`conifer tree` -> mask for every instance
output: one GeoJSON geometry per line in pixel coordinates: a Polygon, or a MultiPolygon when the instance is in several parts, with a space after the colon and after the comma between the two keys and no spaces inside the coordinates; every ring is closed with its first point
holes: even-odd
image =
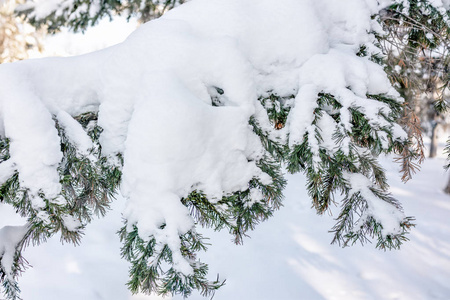
{"type": "MultiPolygon", "coordinates": [[[[376,1],[343,1],[338,4],[323,0],[316,3],[293,0],[253,0],[244,5],[238,0],[195,0],[172,11],[157,21],[143,26],[120,45],[81,57],[33,61],[3,66],[0,70],[0,78],[5,84],[0,91],[0,201],[13,206],[28,221],[24,226],[0,228],[0,276],[7,299],[19,299],[17,277],[27,266],[21,251],[30,243],[39,244],[59,232],[63,241],[79,243],[85,226],[95,217],[104,215],[119,190],[128,203],[124,213],[124,226],[119,230],[123,258],[130,262],[128,286],[132,292],[190,295],[193,289],[210,296],[225,283],[222,279],[208,280],[208,265],[197,259],[197,252],[206,250],[207,243],[195,226],[228,231],[238,245],[258,223],[270,217],[282,204],[285,182],[282,166],[292,173],[303,172],[307,179],[307,190],[317,213],[324,214],[335,203],[341,207],[333,231],[332,242],[344,246],[375,240],[379,249],[399,248],[406,239],[414,218],[404,215],[400,203],[390,194],[384,171],[377,160],[379,155],[396,153],[403,162],[404,179],[408,177],[420,152],[399,123],[403,113],[403,100],[392,87],[383,69],[379,45],[380,28],[373,20],[381,8],[376,1]],[[352,10],[362,18],[350,18],[345,10],[352,10]]],[[[82,21],[71,24],[62,6],[50,16],[60,19],[53,28],[66,24],[80,30],[106,11],[81,8],[82,21]]]]}
{"type": "MultiPolygon", "coordinates": [[[[437,153],[437,139],[436,132],[439,125],[445,125],[448,119],[449,93],[449,69],[450,57],[449,53],[450,17],[450,3],[445,1],[439,2],[433,2],[421,0],[411,0],[407,1],[397,1],[383,11],[381,15],[381,22],[386,33],[380,40],[381,48],[387,57],[387,71],[396,88],[406,101],[404,117],[411,125],[409,135],[417,140],[417,145],[423,145],[419,131],[423,130],[431,139],[429,157],[435,157],[437,153]]],[[[450,179],[445,190],[445,192],[450,194],[450,179]]],[[[450,141],[446,146],[446,152],[450,147],[450,141]]],[[[424,152],[420,155],[424,158],[424,152]]]]}
{"type": "Polygon", "coordinates": [[[387,71],[398,90],[407,102],[405,114],[413,124],[412,128],[417,128],[411,134],[421,143],[418,131],[422,128],[430,137],[432,141],[430,147],[430,157],[435,157],[437,144],[436,135],[437,125],[445,123],[448,108],[449,86],[448,66],[450,61],[449,51],[450,17],[449,4],[437,2],[432,2],[421,0],[411,0],[409,1],[397,1],[382,12],[381,17],[382,24],[387,34],[380,38],[381,47],[387,56],[387,71]]]}

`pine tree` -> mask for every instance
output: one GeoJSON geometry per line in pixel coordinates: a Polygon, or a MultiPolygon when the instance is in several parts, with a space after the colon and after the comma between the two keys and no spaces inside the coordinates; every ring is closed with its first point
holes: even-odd
{"type": "MultiPolygon", "coordinates": [[[[379,249],[399,248],[413,225],[413,218],[405,216],[399,202],[390,194],[384,171],[377,159],[380,155],[396,153],[403,162],[403,177],[407,178],[420,154],[399,123],[403,113],[403,101],[391,86],[383,70],[376,35],[382,35],[372,19],[379,11],[376,5],[363,4],[356,9],[351,1],[339,3],[341,10],[324,0],[320,9],[308,2],[285,0],[281,6],[275,0],[251,1],[244,8],[239,1],[196,0],[141,28],[121,45],[99,52],[75,58],[42,60],[2,66],[0,77],[5,84],[0,91],[0,201],[13,206],[28,222],[22,227],[6,227],[0,230],[0,236],[12,237],[0,241],[0,276],[7,299],[19,299],[17,276],[28,266],[21,252],[29,244],[40,244],[59,232],[63,241],[78,244],[86,225],[95,217],[105,215],[119,188],[129,204],[124,212],[124,226],[119,230],[123,256],[131,265],[128,286],[132,292],[190,295],[193,289],[210,296],[225,283],[222,279],[208,280],[208,265],[197,259],[197,253],[207,249],[206,238],[196,231],[196,226],[228,231],[239,245],[248,232],[282,206],[284,180],[283,165],[291,173],[303,172],[307,179],[307,190],[317,213],[324,214],[335,204],[340,206],[332,242],[344,246],[375,240],[379,249]],[[344,9],[354,9],[365,18],[341,20],[348,17],[344,9]],[[251,22],[232,27],[251,15],[251,22]]],[[[90,8],[80,5],[81,20],[65,18],[73,13],[70,7],[53,12],[54,30],[64,24],[80,30],[114,9],[94,10],[95,14],[87,14],[90,8]]]]}
{"type": "Polygon", "coordinates": [[[417,137],[418,143],[422,143],[418,131],[421,129],[431,137],[430,157],[436,156],[437,141],[436,136],[438,125],[445,124],[447,115],[449,87],[448,65],[450,61],[448,40],[450,32],[450,12],[447,6],[441,3],[418,0],[410,0],[408,1],[397,1],[383,11],[381,18],[383,27],[387,33],[381,40],[383,52],[388,56],[387,62],[388,66],[387,70],[397,89],[407,101],[406,115],[415,125],[416,130],[410,134],[417,137]]]}
{"type": "MultiPolygon", "coordinates": [[[[383,51],[387,56],[387,71],[395,85],[406,101],[405,116],[413,126],[409,126],[412,130],[409,134],[416,139],[418,145],[424,146],[420,136],[421,129],[431,138],[429,157],[435,157],[437,153],[437,133],[438,126],[446,125],[448,117],[449,95],[449,69],[450,57],[449,53],[450,17],[449,3],[430,2],[421,0],[410,0],[408,1],[398,1],[385,9],[382,15],[382,24],[387,34],[381,41],[383,51]]],[[[444,191],[450,194],[450,178],[444,191]]],[[[445,147],[448,154],[450,147],[450,138],[445,147]]],[[[424,152],[420,155],[424,158],[424,152]]]]}

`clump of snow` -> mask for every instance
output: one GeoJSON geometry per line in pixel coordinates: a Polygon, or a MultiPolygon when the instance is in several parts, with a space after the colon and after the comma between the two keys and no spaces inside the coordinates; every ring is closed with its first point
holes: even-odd
{"type": "Polygon", "coordinates": [[[86,133],[80,124],[74,119],[65,111],[60,111],[56,116],[59,123],[64,130],[66,135],[74,146],[79,154],[84,155],[88,155],[90,150],[93,148],[93,144],[90,138],[86,133]]]}
{"type": "Polygon", "coordinates": [[[447,14],[447,11],[450,7],[450,1],[448,0],[429,0],[430,4],[434,7],[440,12],[444,14],[444,15],[447,14]]]}
{"type": "Polygon", "coordinates": [[[401,229],[399,225],[405,216],[394,204],[381,200],[377,197],[374,194],[371,190],[372,184],[368,178],[361,174],[349,173],[348,172],[344,174],[344,178],[348,181],[351,187],[350,196],[359,193],[364,199],[368,207],[359,221],[362,225],[367,217],[373,217],[378,222],[383,225],[382,234],[383,236],[401,234],[401,229]]]}
{"type": "MultiPolygon", "coordinates": [[[[181,254],[179,235],[187,232],[195,226],[188,209],[179,201],[195,189],[202,190],[212,201],[233,192],[247,190],[249,180],[256,179],[269,184],[271,178],[256,165],[266,151],[248,121],[254,115],[263,128],[270,128],[270,123],[257,97],[270,91],[283,96],[295,95],[285,129],[278,134],[292,145],[298,144],[306,132],[313,133],[316,129],[311,122],[318,92],[333,94],[342,106],[339,126],[351,131],[349,108],[364,107],[363,112],[375,125],[388,126],[378,112],[388,110],[384,104],[366,98],[366,93],[380,93],[396,96],[381,67],[365,58],[355,56],[362,44],[374,50],[374,36],[368,33],[375,27],[371,17],[379,8],[376,0],[350,0],[337,2],[304,0],[194,0],[139,28],[123,43],[107,49],[78,57],[45,59],[0,66],[0,128],[4,128],[0,135],[10,138],[10,160],[19,173],[20,184],[34,195],[42,193],[49,199],[57,198],[61,189],[57,169],[62,156],[54,120],[55,116],[81,154],[86,154],[91,144],[81,127],[72,118],[87,111],[98,112],[98,124],[103,130],[100,140],[103,154],[114,162],[117,154],[122,154],[124,159],[121,191],[128,201],[124,214],[129,226],[138,225],[140,237],[147,240],[152,236],[172,248],[175,267],[188,274],[192,269],[181,254]],[[212,106],[212,93],[217,87],[223,91],[219,106],[212,106]]],[[[316,155],[321,146],[331,149],[336,142],[326,133],[323,141],[309,140],[316,155]]],[[[45,13],[57,1],[52,1],[35,14],[45,13]]],[[[394,139],[403,137],[403,132],[396,130],[394,139]]],[[[327,126],[333,123],[329,117],[321,122],[327,126]]],[[[77,227],[67,220],[68,229],[77,227]]],[[[253,192],[253,200],[260,198],[253,192]]],[[[11,167],[1,167],[7,170],[10,174],[11,167]]]]}
{"type": "Polygon", "coordinates": [[[14,174],[15,170],[14,164],[11,160],[7,160],[7,161],[1,163],[0,166],[0,185],[2,185],[14,174]]]}
{"type": "Polygon", "coordinates": [[[12,65],[4,65],[1,70],[3,83],[0,92],[3,98],[0,107],[0,114],[3,124],[4,132],[4,136],[10,137],[10,149],[11,159],[20,174],[20,179],[29,190],[32,195],[36,195],[41,191],[50,198],[56,197],[60,191],[59,177],[56,169],[62,157],[59,147],[59,138],[53,122],[51,118],[51,114],[43,102],[35,95],[30,87],[26,85],[21,87],[20,78],[23,74],[12,65]]]}
{"type": "Polygon", "coordinates": [[[22,239],[25,235],[28,229],[26,225],[22,226],[5,226],[0,229],[0,268],[2,268],[5,274],[11,279],[14,277],[12,273],[13,269],[14,258],[17,246],[22,239]]]}
{"type": "Polygon", "coordinates": [[[61,217],[67,230],[74,232],[78,230],[82,226],[81,222],[77,219],[70,215],[65,215],[61,217]]]}

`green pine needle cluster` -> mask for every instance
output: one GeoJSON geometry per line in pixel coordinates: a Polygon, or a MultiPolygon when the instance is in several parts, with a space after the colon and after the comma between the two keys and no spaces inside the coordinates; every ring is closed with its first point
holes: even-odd
{"type": "MultiPolygon", "coordinates": [[[[301,171],[307,176],[307,191],[313,202],[313,206],[320,215],[330,209],[330,205],[337,204],[334,195],[338,194],[342,197],[340,214],[336,217],[337,224],[331,229],[334,234],[333,242],[345,246],[359,241],[363,243],[369,241],[369,238],[377,238],[377,247],[384,249],[398,248],[403,241],[407,240],[406,235],[412,224],[412,218],[405,218],[401,223],[402,231],[394,234],[383,235],[382,226],[373,215],[369,215],[365,221],[362,217],[367,213],[369,207],[367,201],[360,192],[352,193],[352,187],[347,178],[347,174],[361,174],[371,182],[370,191],[372,197],[398,208],[399,204],[388,192],[388,187],[384,171],[377,161],[379,154],[395,152],[400,153],[407,147],[409,142],[394,140],[391,128],[370,123],[360,107],[353,107],[349,109],[351,114],[351,132],[339,126],[335,129],[333,137],[336,145],[340,145],[335,152],[321,146],[318,155],[313,152],[310,146],[309,139],[322,140],[321,134],[322,128],[316,127],[314,137],[306,132],[302,143],[294,146],[286,159],[289,172],[294,173],[301,171]],[[383,141],[387,136],[389,148],[383,147],[383,141]],[[385,132],[384,137],[380,136],[380,132],[385,132]]],[[[314,113],[315,117],[311,125],[315,126],[324,114],[328,114],[339,124],[342,105],[330,94],[319,93],[317,102],[318,106],[314,113]]],[[[372,99],[388,104],[391,113],[387,114],[380,111],[380,115],[391,125],[398,117],[402,109],[399,103],[382,95],[367,95],[368,99],[372,99]]]]}
{"type": "MultiPolygon", "coordinates": [[[[27,220],[27,231],[23,238],[17,246],[11,277],[4,270],[0,268],[0,277],[3,284],[5,293],[9,299],[18,299],[18,288],[16,279],[26,267],[26,261],[22,256],[23,249],[30,244],[37,245],[45,241],[57,233],[61,233],[61,241],[75,244],[79,244],[83,233],[84,226],[91,221],[93,215],[105,215],[111,200],[117,189],[120,182],[121,172],[119,168],[108,164],[106,158],[101,156],[101,149],[98,143],[98,138],[101,131],[99,127],[95,125],[97,117],[94,113],[88,113],[77,118],[96,145],[91,151],[89,157],[79,154],[76,148],[67,137],[62,127],[61,128],[55,119],[55,126],[58,130],[61,141],[61,150],[63,154],[63,158],[58,169],[62,188],[60,197],[53,199],[47,199],[43,193],[39,194],[44,207],[36,207],[33,203],[29,191],[21,186],[20,177],[17,171],[0,186],[0,202],[11,205],[18,214],[27,220]],[[71,219],[81,225],[77,228],[67,228],[65,218],[71,219]]],[[[9,159],[9,139],[0,139],[0,163],[9,159]]]]}
{"type": "Polygon", "coordinates": [[[166,244],[161,244],[153,236],[149,241],[145,241],[139,236],[137,227],[133,225],[131,231],[127,231],[126,224],[118,233],[123,244],[122,251],[122,257],[132,264],[129,271],[130,279],[127,284],[131,292],[136,293],[141,292],[149,294],[153,292],[159,295],[163,295],[180,294],[186,297],[190,295],[194,289],[199,291],[204,296],[214,295],[214,291],[221,287],[225,283],[218,278],[212,282],[205,278],[208,273],[208,266],[200,261],[196,260],[196,252],[206,250],[205,242],[205,238],[201,235],[192,230],[187,233],[180,236],[182,256],[189,261],[193,271],[192,274],[187,275],[177,270],[174,266],[173,253],[171,248],[166,244]]]}

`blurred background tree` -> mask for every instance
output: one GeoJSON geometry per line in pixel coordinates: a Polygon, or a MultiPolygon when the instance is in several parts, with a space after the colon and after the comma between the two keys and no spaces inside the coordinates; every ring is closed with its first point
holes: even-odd
{"type": "MultiPolygon", "coordinates": [[[[448,71],[450,59],[449,54],[449,11],[443,6],[437,6],[429,1],[419,0],[411,0],[407,1],[400,1],[384,10],[380,17],[383,28],[386,34],[379,38],[383,51],[386,56],[387,70],[395,87],[406,100],[405,117],[411,122],[416,125],[414,130],[421,131],[430,138],[429,157],[436,157],[438,144],[437,132],[439,128],[446,129],[448,122],[449,75],[448,71]]],[[[421,140],[415,131],[409,134],[417,137],[420,145],[421,140]]]]}
{"type": "Polygon", "coordinates": [[[37,30],[26,22],[24,18],[13,14],[14,10],[19,1],[11,0],[6,1],[0,2],[0,63],[16,61],[29,58],[33,53],[42,51],[42,39],[44,35],[44,30],[37,30]]]}
{"type": "MultiPolygon", "coordinates": [[[[448,109],[450,92],[449,87],[449,68],[450,58],[449,54],[450,14],[448,8],[444,3],[421,0],[410,0],[408,1],[398,1],[384,10],[380,17],[385,34],[379,38],[381,47],[386,57],[386,70],[389,75],[394,86],[406,100],[404,111],[404,122],[411,124],[409,134],[415,141],[418,149],[423,149],[422,134],[430,139],[428,156],[432,158],[437,156],[438,142],[438,131],[447,132],[449,125],[449,116],[448,109]]],[[[445,191],[450,194],[450,179],[445,191]]],[[[422,158],[426,154],[422,152],[422,158]]]]}
{"type": "Polygon", "coordinates": [[[137,18],[141,24],[153,19],[159,17],[169,10],[189,0],[185,0],[98,0],[91,1],[85,0],[63,0],[57,1],[37,0],[27,0],[16,8],[16,12],[20,15],[25,17],[29,23],[38,28],[45,25],[47,31],[51,33],[58,32],[62,27],[66,27],[75,32],[86,30],[88,27],[96,25],[100,19],[107,17],[111,19],[116,16],[126,17],[128,19],[133,18],[137,18]]]}

